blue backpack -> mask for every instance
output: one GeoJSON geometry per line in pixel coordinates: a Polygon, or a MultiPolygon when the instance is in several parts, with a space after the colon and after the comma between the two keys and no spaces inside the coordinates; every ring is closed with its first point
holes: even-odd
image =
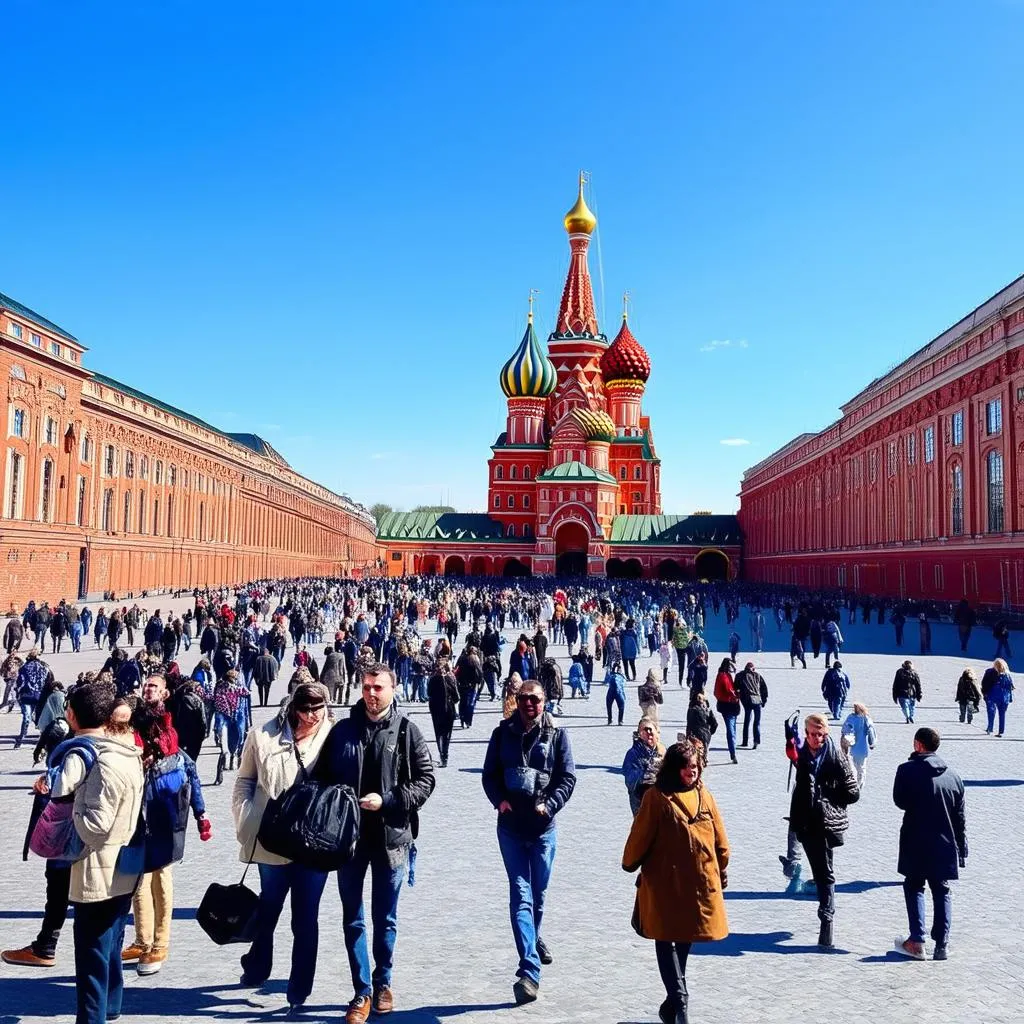
{"type": "MultiPolygon", "coordinates": [[[[67,864],[79,859],[85,854],[85,848],[74,826],[73,815],[74,795],[55,799],[48,795],[36,794],[23,850],[23,860],[30,851],[47,859],[67,864]]],[[[52,792],[67,756],[74,754],[83,759],[86,776],[96,762],[96,752],[92,741],[86,737],[71,737],[58,744],[48,759],[47,784],[52,792]]]]}
{"type": "Polygon", "coordinates": [[[143,796],[145,827],[145,850],[143,871],[150,872],[179,861],[183,858],[186,831],[191,800],[191,783],[184,754],[179,752],[159,759],[147,770],[143,796]]]}

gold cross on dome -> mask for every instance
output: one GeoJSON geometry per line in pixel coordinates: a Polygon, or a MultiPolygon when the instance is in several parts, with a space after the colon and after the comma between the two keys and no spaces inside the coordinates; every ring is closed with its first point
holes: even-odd
{"type": "Polygon", "coordinates": [[[631,300],[631,295],[628,290],[623,292],[622,300],[623,302],[623,320],[628,319],[628,307],[631,300]]]}
{"type": "Polygon", "coordinates": [[[535,300],[535,296],[539,293],[539,289],[531,288],[529,291],[528,301],[529,305],[528,319],[528,323],[533,323],[533,305],[535,300]]]}

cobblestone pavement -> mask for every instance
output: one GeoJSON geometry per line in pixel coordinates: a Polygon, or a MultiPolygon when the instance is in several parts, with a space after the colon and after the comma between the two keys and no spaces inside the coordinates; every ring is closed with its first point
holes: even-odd
{"type": "MultiPolygon", "coordinates": [[[[801,1014],[876,1024],[905,1021],[920,1012],[945,1021],[1018,1022],[1024,972],[1020,942],[1024,877],[1017,831],[1024,817],[1024,731],[1014,704],[1003,740],[958,722],[952,696],[963,664],[948,626],[934,628],[936,656],[919,659],[925,698],[917,722],[937,727],[944,737],[941,753],[967,780],[970,857],[963,880],[955,885],[951,959],[945,963],[900,962],[886,952],[907,924],[895,865],[899,816],[891,801],[892,772],[911,750],[911,732],[890,700],[891,679],[898,664],[890,627],[844,625],[854,696],[872,707],[879,734],[862,799],[853,809],[847,843],[835,856],[839,887],[835,952],[819,953],[814,901],[787,897],[777,855],[784,850],[787,764],[783,754],[782,720],[795,709],[820,709],[821,660],[806,670],[790,668],[783,635],[768,629],[769,652],[756,657],[771,690],[761,749],[741,752],[739,766],[730,765],[721,742],[714,745],[706,781],[721,805],[733,850],[727,905],[731,935],[723,942],[696,947],[688,969],[694,1021],[786,1022],[801,1014]]],[[[472,730],[456,732],[449,769],[438,771],[438,787],[423,813],[416,886],[402,892],[395,980],[396,1022],[653,1022],[662,996],[651,945],[629,929],[634,880],[618,866],[630,818],[619,767],[638,714],[633,690],[625,727],[605,725],[603,687],[595,686],[593,700],[564,702],[580,779],[575,795],[559,819],[559,847],[543,930],[556,960],[544,973],[541,1000],[527,1009],[510,1006],[516,959],[507,917],[507,888],[494,837],[494,816],[480,789],[479,770],[499,706],[484,699],[472,730]]],[[[161,972],[147,979],[128,973],[125,1017],[164,1022],[184,1017],[249,1021],[281,1016],[290,937],[287,909],[279,927],[276,981],[267,997],[239,988],[238,947],[213,947],[194,922],[194,911],[210,880],[233,881],[242,873],[230,822],[230,784],[206,790],[215,837],[204,845],[191,833],[184,863],[175,870],[175,917],[170,958],[161,972]]],[[[14,753],[10,741],[17,715],[0,718],[0,945],[18,947],[34,937],[43,904],[43,863],[19,857],[32,780],[29,745],[14,753]]],[[[61,940],[58,967],[45,971],[0,966],[0,1021],[47,1021],[74,1012],[71,925],[61,940]]],[[[337,1021],[349,996],[337,893],[330,885],[324,897],[317,982],[304,1019],[337,1021]]],[[[684,718],[683,690],[670,683],[663,714],[665,736],[671,740],[684,718]]],[[[49,658],[63,677],[101,662],[90,643],[87,653],[49,658]]],[[[713,620],[707,634],[713,652],[724,649],[725,623],[713,620]]],[[[987,658],[993,641],[979,632],[971,645],[987,658]]],[[[212,779],[215,756],[203,753],[201,775],[212,779]]],[[[429,734],[429,717],[415,705],[412,716],[429,734]]],[[[181,664],[189,670],[197,657],[195,647],[181,664]]],[[[641,680],[650,662],[640,659],[641,680]]]]}

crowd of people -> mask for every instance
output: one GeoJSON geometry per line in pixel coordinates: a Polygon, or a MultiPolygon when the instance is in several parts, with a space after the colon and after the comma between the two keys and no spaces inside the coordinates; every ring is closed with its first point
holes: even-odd
{"type": "MultiPolygon", "coordinates": [[[[275,928],[286,900],[290,900],[293,938],[286,1000],[298,1011],[315,984],[321,899],[331,872],[337,879],[353,993],[344,1020],[356,1024],[395,1008],[392,980],[399,892],[414,879],[419,813],[435,787],[435,770],[447,767],[455,725],[471,730],[478,700],[500,701],[501,719],[489,738],[482,768],[483,791],[496,812],[498,846],[509,884],[511,925],[519,962],[512,991],[517,1004],[538,999],[542,967],[554,958],[540,931],[556,848],[555,818],[574,793],[576,776],[569,731],[560,725],[565,700],[589,700],[594,685],[606,686],[606,725],[624,725],[630,683],[642,713],[621,765],[633,822],[622,858],[623,869],[640,872],[632,926],[652,941],[666,993],[659,1017],[675,1024],[688,1020],[686,966],[691,943],[718,940],[729,932],[723,901],[730,852],[724,823],[704,776],[719,714],[732,764],[742,749],[762,745],[761,718],[770,690],[754,659],[738,668],[740,608],[748,607],[751,653],[763,650],[768,619],[790,635],[791,665],[825,654],[821,693],[829,712],[787,722],[787,752],[795,773],[783,870],[792,889],[817,895],[821,947],[834,945],[834,856],[864,785],[877,734],[867,705],[849,699],[853,685],[841,661],[843,611],[892,622],[902,643],[902,622],[913,612],[926,624],[930,609],[837,595],[732,584],[691,585],[650,581],[460,580],[429,577],[355,582],[341,579],[262,580],[231,590],[197,593],[183,615],[127,606],[91,611],[63,601],[11,611],[4,633],[3,706],[21,711],[17,748],[37,729],[33,764],[45,758],[25,847],[46,857],[44,922],[33,943],[1,953],[10,965],[52,967],[69,904],[75,904],[75,957],[79,1024],[108,1021],[120,1014],[124,964],[144,975],[158,973],[168,956],[173,915],[173,868],[181,859],[190,815],[203,841],[213,835],[196,761],[211,736],[218,754],[213,786],[235,771],[231,805],[241,862],[257,865],[261,888],[241,963],[243,984],[258,988],[272,976],[275,928]],[[321,860],[283,857],[265,829],[267,814],[299,786],[350,794],[358,809],[358,837],[332,870],[321,860]],[[110,651],[100,671],[79,673],[73,685],[58,681],[43,657],[48,637],[55,653],[68,635],[74,653],[88,635],[110,651]],[[686,690],[686,727],[674,744],[662,744],[660,714],[667,686],[686,690]],[[705,619],[724,607],[730,630],[727,655],[710,679],[705,619]],[[254,728],[252,708],[267,705],[290,648],[287,693],[265,723],[254,728]],[[437,757],[405,708],[426,703],[437,757]],[[175,659],[197,641],[202,655],[187,676],[175,659]],[[372,880],[369,939],[362,890],[368,872],[372,880]],[[645,651],[653,665],[639,681],[636,663],[645,651]],[[556,647],[569,659],[567,696],[556,647]],[[123,946],[129,911],[134,910],[135,936],[123,946]],[[802,880],[801,849],[813,879],[802,880]]],[[[934,958],[947,957],[951,881],[968,857],[962,784],[937,755],[941,737],[922,727],[896,780],[895,802],[905,813],[900,852],[910,934],[895,945],[899,956],[924,958],[924,889],[935,898],[934,958]]],[[[1002,736],[1013,693],[1008,631],[1002,618],[992,626],[998,655],[979,683],[968,668],[955,686],[961,721],[971,722],[985,701],[989,731],[1002,736]]],[[[894,676],[893,698],[909,725],[922,698],[921,678],[908,658],[894,676]]],[[[964,602],[950,613],[965,651],[977,618],[964,602]]]]}

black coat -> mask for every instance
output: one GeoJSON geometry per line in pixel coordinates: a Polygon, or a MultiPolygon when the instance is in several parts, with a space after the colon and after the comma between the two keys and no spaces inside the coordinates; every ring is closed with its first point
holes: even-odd
{"type": "Polygon", "coordinates": [[[712,735],[717,731],[718,723],[713,711],[708,704],[692,704],[687,711],[687,726],[686,730],[687,736],[699,739],[703,745],[706,754],[709,749],[712,735]]]}
{"type": "Polygon", "coordinates": [[[909,698],[919,702],[922,698],[922,690],[920,678],[915,670],[902,667],[896,671],[892,689],[893,700],[895,704],[902,698],[909,698]]]}
{"type": "Polygon", "coordinates": [[[958,775],[936,753],[915,753],[896,769],[893,791],[894,804],[905,812],[900,832],[898,872],[909,878],[948,880],[957,879],[960,861],[967,856],[964,784],[958,775]]]}
{"type": "Polygon", "coordinates": [[[276,680],[278,672],[278,664],[276,659],[270,653],[265,653],[257,657],[253,665],[253,681],[258,685],[268,686],[276,680]]]}
{"type": "Polygon", "coordinates": [[[841,845],[848,826],[847,806],[859,800],[860,793],[853,767],[847,757],[839,752],[831,738],[827,738],[819,760],[814,756],[806,742],[800,749],[790,810],[790,827],[801,837],[823,836],[830,847],[841,845]]]}

